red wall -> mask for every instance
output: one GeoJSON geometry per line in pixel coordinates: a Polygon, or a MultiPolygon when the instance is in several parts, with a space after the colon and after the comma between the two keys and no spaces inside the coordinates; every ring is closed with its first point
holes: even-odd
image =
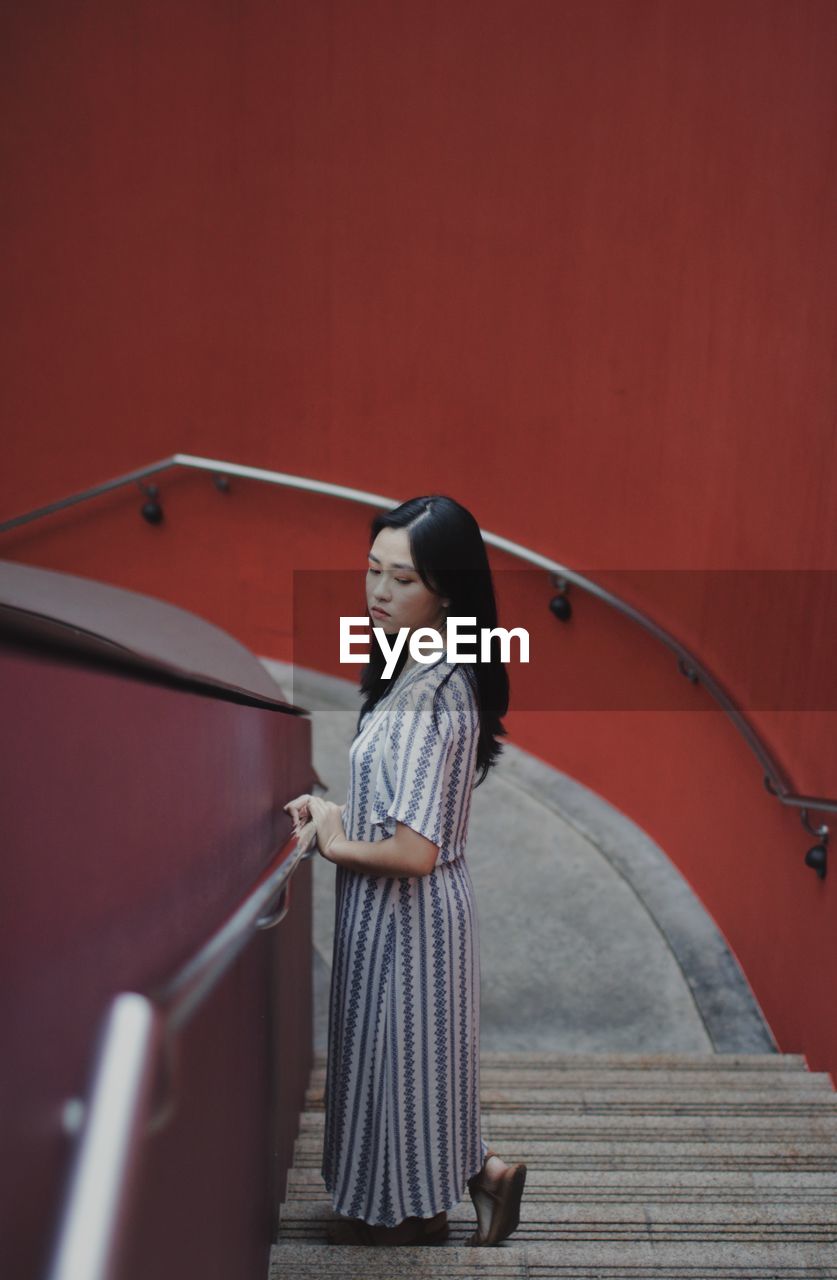
{"type": "MultiPolygon", "coordinates": [[[[178,449],[281,469],[393,495],[447,490],[472,507],[483,525],[583,569],[835,569],[837,464],[834,447],[836,246],[834,138],[837,7],[829,0],[559,0],[240,3],[103,3],[33,3],[5,12],[2,40],[4,344],[2,518],[178,449]]],[[[765,794],[757,764],[719,714],[621,711],[510,715],[513,739],[590,784],[649,830],[693,883],[739,956],[783,1049],[807,1053],[812,1067],[837,1069],[835,872],[823,883],[801,864],[809,840],[795,816],[765,794]]],[[[362,514],[248,485],[223,498],[202,478],[167,485],[167,526],[150,530],[122,495],[0,542],[0,555],[103,577],[194,607],[266,655],[289,656],[284,618],[290,566],[356,564],[365,547],[362,514]]],[[[759,721],[802,790],[837,790],[834,713],[821,711],[759,713],[759,721]]],[[[815,614],[799,640],[798,667],[828,638],[815,614]]],[[[689,639],[700,650],[713,602],[689,639]]],[[[777,612],[791,607],[783,578],[775,587],[777,612]]],[[[614,629],[613,661],[625,655],[614,629]]]]}

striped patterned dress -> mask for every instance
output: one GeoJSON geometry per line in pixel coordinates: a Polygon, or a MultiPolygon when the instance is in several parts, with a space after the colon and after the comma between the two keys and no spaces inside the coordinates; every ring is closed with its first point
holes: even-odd
{"type": "Polygon", "coordinates": [[[429,875],[397,877],[367,874],[337,865],[333,957],[330,996],[322,1174],[336,1213],[391,1227],[409,1216],[428,1217],[457,1205],[467,1192],[467,1180],[481,1168],[487,1149],[481,1135],[479,1101],[480,958],[477,910],[465,852],[479,728],[473,670],[442,658],[429,665],[416,664],[403,672],[384,698],[364,716],[350,752],[350,778],[344,824],[349,840],[380,841],[391,837],[399,820],[440,846],[436,862],[429,875]],[[434,692],[440,687],[435,725],[432,711],[434,692]]]}

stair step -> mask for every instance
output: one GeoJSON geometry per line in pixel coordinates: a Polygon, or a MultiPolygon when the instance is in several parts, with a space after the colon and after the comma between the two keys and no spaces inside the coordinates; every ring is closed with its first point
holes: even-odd
{"type": "Polygon", "coordinates": [[[320,1174],[324,1125],[325,1054],[316,1055],[280,1218],[280,1238],[271,1255],[271,1277],[293,1280],[388,1276],[517,1280],[780,1280],[837,1280],[837,1093],[828,1074],[809,1072],[801,1055],[482,1053],[480,1064],[480,1105],[483,1138],[509,1162],[526,1161],[528,1173],[519,1229],[498,1248],[475,1250],[464,1245],[476,1223],[469,1195],[449,1211],[450,1239],[440,1249],[333,1247],[327,1234],[337,1218],[320,1174]]]}
{"type": "MultiPolygon", "coordinates": [[[[837,1205],[837,1173],[785,1172],[761,1172],[682,1171],[675,1182],[661,1174],[630,1170],[559,1170],[552,1172],[530,1167],[527,1176],[525,1195],[527,1201],[547,1200],[556,1205],[571,1202],[598,1204],[641,1201],[699,1203],[721,1199],[727,1203],[818,1202],[837,1205]]],[[[291,1168],[288,1178],[286,1204],[321,1203],[327,1195],[319,1168],[291,1168]]]]}
{"type": "MultiPolygon", "coordinates": [[[[548,1201],[529,1200],[525,1196],[519,1227],[514,1240],[631,1239],[683,1239],[810,1240],[837,1244],[837,1204],[825,1202],[815,1205],[781,1201],[772,1204],[734,1205],[719,1201],[705,1204],[666,1204],[648,1200],[610,1204],[564,1204],[559,1207],[548,1201]]],[[[316,1203],[285,1203],[281,1212],[282,1236],[288,1240],[305,1237],[312,1243],[326,1241],[326,1231],[334,1217],[328,1197],[316,1203]]],[[[447,1213],[453,1236],[467,1237],[474,1230],[474,1211],[469,1199],[447,1213]]]]}
{"type": "MultiPolygon", "coordinates": [[[[491,1144],[512,1142],[518,1148],[546,1142],[561,1142],[587,1134],[597,1140],[604,1134],[612,1134],[614,1142],[623,1142],[631,1138],[639,1142],[645,1137],[651,1142],[678,1142],[684,1137],[716,1142],[744,1140],[750,1133],[757,1142],[764,1135],[787,1135],[794,1138],[800,1132],[799,1117],[783,1111],[768,1115],[681,1115],[625,1114],[614,1112],[570,1114],[559,1116],[537,1112],[520,1117],[508,1111],[482,1112],[482,1137],[490,1133],[491,1144]]],[[[805,1136],[826,1143],[837,1138],[837,1115],[813,1115],[805,1111],[805,1136]]],[[[300,1125],[298,1142],[304,1147],[323,1142],[324,1120],[307,1112],[305,1123],[300,1125]]]]}
{"type": "MultiPolygon", "coordinates": [[[[531,1118],[567,1114],[601,1114],[680,1115],[687,1114],[746,1115],[773,1114],[800,1117],[809,1116],[837,1120],[837,1093],[810,1091],[802,1096],[768,1092],[741,1094],[735,1092],[687,1093],[664,1095],[649,1093],[610,1094],[606,1091],[575,1092],[544,1097],[544,1093],[480,1091],[480,1113],[493,1113],[525,1118],[522,1123],[531,1123],[531,1118]]],[[[324,1114],[323,1100],[309,1092],[305,1114],[315,1118],[324,1114]]]]}
{"type": "Polygon", "coordinates": [[[345,1247],[290,1244],[273,1245],[268,1280],[364,1280],[368,1277],[399,1277],[473,1280],[475,1275],[503,1280],[695,1280],[835,1280],[837,1270],[832,1245],[804,1242],[784,1243],[733,1243],[713,1241],[710,1249],[703,1243],[654,1241],[582,1242],[566,1241],[558,1244],[512,1243],[513,1238],[496,1248],[476,1249],[448,1244],[435,1248],[408,1246],[389,1248],[355,1246],[345,1247]]]}
{"type": "MultiPolygon", "coordinates": [[[[720,1115],[669,1114],[663,1115],[599,1114],[527,1115],[524,1121],[509,1113],[483,1113],[482,1125],[483,1135],[491,1145],[512,1143],[516,1148],[540,1148],[543,1143],[562,1142],[588,1137],[596,1141],[611,1134],[614,1141],[745,1141],[762,1141],[777,1137],[822,1142],[837,1142],[837,1116],[795,1115],[778,1112],[774,1114],[720,1115]]],[[[323,1143],[324,1121],[316,1123],[309,1112],[301,1126],[298,1141],[302,1150],[323,1143]]]]}
{"type": "MultiPolygon", "coordinates": [[[[648,1069],[641,1072],[615,1069],[606,1073],[568,1070],[557,1072],[535,1071],[522,1067],[507,1070],[489,1069],[482,1062],[480,1072],[481,1092],[513,1090],[542,1091],[547,1090],[560,1096],[567,1092],[609,1091],[666,1094],[698,1091],[773,1092],[807,1093],[820,1091],[834,1095],[830,1075],[824,1072],[714,1071],[709,1069],[695,1070],[684,1068],[680,1071],[648,1069]]],[[[309,1091],[313,1098],[321,1096],[325,1087],[326,1071],[318,1070],[311,1074],[309,1091]]]]}
{"type": "MultiPolygon", "coordinates": [[[[647,1069],[713,1071],[732,1071],[744,1068],[749,1071],[786,1072],[807,1072],[804,1056],[791,1054],[675,1054],[522,1052],[518,1053],[480,1051],[481,1070],[500,1067],[510,1069],[524,1067],[528,1070],[550,1068],[556,1071],[597,1069],[603,1071],[643,1071],[647,1069]]],[[[313,1068],[317,1070],[326,1067],[326,1054],[319,1052],[314,1055],[313,1068]]]]}
{"type": "MultiPolygon", "coordinates": [[[[837,1172],[837,1150],[834,1143],[726,1143],[652,1142],[620,1144],[604,1140],[600,1142],[588,1142],[544,1144],[537,1150],[518,1151],[506,1148],[503,1158],[510,1164],[523,1159],[545,1171],[568,1169],[658,1169],[673,1173],[682,1169],[777,1169],[837,1172]]],[[[321,1152],[312,1149],[299,1152],[295,1158],[296,1166],[321,1167],[321,1152]]]]}

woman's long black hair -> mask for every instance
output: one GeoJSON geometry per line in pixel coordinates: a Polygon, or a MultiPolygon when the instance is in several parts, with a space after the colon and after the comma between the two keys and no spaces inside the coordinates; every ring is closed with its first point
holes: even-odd
{"type": "MultiPolygon", "coordinates": [[[[463,506],[449,496],[435,494],[410,499],[389,512],[376,515],[371,524],[370,549],[382,528],[402,528],[407,529],[412,557],[421,580],[430,591],[449,600],[448,615],[476,618],[476,623],[462,630],[469,635],[476,630],[476,641],[463,646],[479,655],[481,630],[498,626],[494,586],[485,546],[476,518],[463,506]]],[[[492,637],[490,647],[491,662],[464,663],[472,674],[478,701],[480,730],[476,764],[478,775],[475,785],[482,783],[504,747],[497,739],[507,734],[502,722],[509,705],[509,677],[499,655],[500,638],[492,637]]],[[[408,645],[403,646],[390,679],[381,678],[386,659],[380,646],[372,641],[369,662],[363,669],[360,685],[364,700],[358,721],[387,694],[408,657],[408,645]]],[[[437,697],[452,671],[436,692],[437,697]]]]}

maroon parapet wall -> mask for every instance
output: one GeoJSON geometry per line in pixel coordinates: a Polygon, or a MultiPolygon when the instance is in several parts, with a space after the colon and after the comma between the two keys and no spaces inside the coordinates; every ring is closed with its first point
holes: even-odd
{"type": "MultiPolygon", "coordinates": [[[[312,785],[309,720],[255,679],[248,704],[241,667],[238,692],[224,689],[220,662],[213,685],[160,670],[101,665],[99,656],[60,649],[61,621],[53,619],[50,642],[25,640],[22,618],[13,640],[9,627],[0,646],[3,848],[0,870],[3,1053],[5,1082],[2,1166],[8,1180],[2,1199],[5,1272],[22,1280],[44,1274],[73,1152],[73,1140],[62,1130],[62,1104],[85,1094],[104,1013],[114,993],[152,990],[187,960],[239,905],[291,832],[282,803],[312,785]]],[[[310,864],[294,873],[289,915],[276,929],[258,933],[183,1031],[177,1043],[176,1105],[168,1126],[150,1136],[141,1154],[123,1258],[125,1276],[263,1276],[311,1057],[310,864]]]]}

